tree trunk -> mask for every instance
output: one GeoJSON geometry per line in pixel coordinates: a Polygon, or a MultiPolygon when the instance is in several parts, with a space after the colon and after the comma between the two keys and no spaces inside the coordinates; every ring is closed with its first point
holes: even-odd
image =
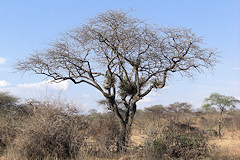
{"type": "Polygon", "coordinates": [[[129,133],[130,135],[131,128],[136,111],[136,104],[137,100],[136,100],[130,104],[125,103],[126,108],[125,112],[125,116],[120,113],[118,106],[115,100],[115,96],[111,96],[113,97],[107,97],[107,99],[111,107],[110,107],[117,117],[119,122],[120,128],[120,133],[118,137],[117,144],[117,152],[126,152],[127,150],[129,138],[129,133]]]}
{"type": "Polygon", "coordinates": [[[121,120],[120,123],[120,132],[117,143],[117,152],[126,152],[127,150],[129,140],[130,136],[131,128],[133,121],[136,111],[136,104],[133,105],[129,107],[131,108],[128,115],[127,113],[125,119],[126,120],[121,120]]]}
{"type": "Polygon", "coordinates": [[[220,139],[222,136],[221,132],[222,126],[222,119],[223,113],[223,109],[221,109],[220,114],[218,128],[218,134],[220,139]]]}
{"type": "Polygon", "coordinates": [[[127,124],[124,122],[120,122],[120,127],[121,125],[120,132],[117,143],[117,152],[126,152],[127,150],[128,137],[127,133],[128,135],[127,130],[127,124]]]}

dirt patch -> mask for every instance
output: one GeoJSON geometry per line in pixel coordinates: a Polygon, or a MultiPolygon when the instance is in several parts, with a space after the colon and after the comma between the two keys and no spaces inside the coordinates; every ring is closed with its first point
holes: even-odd
{"type": "Polygon", "coordinates": [[[215,146],[219,148],[219,154],[224,154],[224,156],[228,156],[233,157],[239,159],[240,159],[240,137],[236,135],[240,135],[240,131],[232,133],[230,132],[222,138],[221,139],[217,138],[210,140],[210,144],[214,144],[215,146]]]}

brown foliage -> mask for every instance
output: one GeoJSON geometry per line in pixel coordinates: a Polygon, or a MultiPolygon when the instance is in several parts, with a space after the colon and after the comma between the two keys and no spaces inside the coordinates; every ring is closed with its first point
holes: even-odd
{"type": "Polygon", "coordinates": [[[204,158],[210,156],[209,154],[208,137],[204,132],[194,127],[184,124],[174,123],[170,123],[170,124],[166,126],[154,136],[150,136],[147,142],[146,149],[146,156],[150,159],[194,159],[199,158],[197,159],[204,158]]]}
{"type": "Polygon", "coordinates": [[[88,127],[88,123],[84,119],[82,116],[79,116],[72,110],[67,106],[63,104],[59,104],[39,103],[39,104],[32,106],[33,115],[32,115],[23,123],[21,127],[21,131],[14,141],[13,146],[11,146],[15,148],[15,152],[19,152],[21,156],[26,157],[30,159],[54,158],[64,159],[76,157],[78,153],[81,146],[82,146],[87,133],[85,129],[88,127]],[[60,107],[55,105],[61,105],[60,107]]]}
{"type": "MultiPolygon", "coordinates": [[[[113,154],[116,149],[117,138],[119,134],[119,125],[115,115],[111,112],[103,114],[93,110],[90,115],[82,115],[78,113],[71,104],[57,101],[51,102],[41,102],[33,101],[25,105],[17,105],[10,110],[6,110],[5,114],[0,114],[0,155],[4,155],[8,159],[82,159],[109,158],[123,156],[120,154],[113,154]]],[[[133,127],[134,131],[133,133],[137,140],[142,136],[142,141],[135,146],[130,146],[131,150],[124,155],[126,159],[197,159],[206,158],[217,155],[209,148],[209,139],[214,139],[216,135],[215,129],[218,118],[218,113],[197,113],[197,114],[181,112],[182,113],[171,112],[160,106],[154,106],[142,111],[137,111],[136,120],[133,127]],[[178,118],[167,118],[173,116],[178,118]],[[144,144],[144,139],[147,142],[144,144]]],[[[239,110],[230,113],[223,119],[228,130],[237,133],[239,128],[239,110]]]]}
{"type": "Polygon", "coordinates": [[[19,131],[18,127],[19,127],[26,116],[27,114],[28,116],[28,111],[26,110],[26,106],[18,104],[18,98],[9,94],[5,92],[0,92],[0,155],[3,153],[8,146],[10,144],[11,144],[17,135],[19,131]]]}

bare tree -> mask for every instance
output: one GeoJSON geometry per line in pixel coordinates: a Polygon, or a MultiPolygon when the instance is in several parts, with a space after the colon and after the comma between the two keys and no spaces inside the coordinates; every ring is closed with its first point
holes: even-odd
{"type": "Polygon", "coordinates": [[[75,84],[85,83],[94,87],[102,93],[106,100],[106,105],[108,105],[108,109],[113,111],[118,118],[121,128],[121,132],[117,146],[118,151],[125,151],[129,135],[136,110],[136,103],[151,92],[154,88],[159,89],[164,87],[168,78],[174,73],[179,73],[184,76],[193,76],[191,71],[196,70],[200,72],[205,68],[212,68],[216,62],[216,51],[202,47],[202,38],[195,35],[190,29],[180,28],[167,28],[150,25],[139,19],[131,16],[129,13],[121,10],[109,10],[89,20],[87,24],[69,31],[58,40],[50,44],[50,47],[42,51],[37,51],[24,60],[20,61],[16,64],[17,71],[30,71],[50,77],[57,81],[71,80],[75,84]]]}

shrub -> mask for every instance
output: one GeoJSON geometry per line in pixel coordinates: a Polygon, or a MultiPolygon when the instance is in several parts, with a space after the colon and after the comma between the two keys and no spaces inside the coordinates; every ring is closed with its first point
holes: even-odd
{"type": "Polygon", "coordinates": [[[18,104],[18,98],[9,94],[10,93],[4,92],[0,92],[0,155],[3,154],[3,153],[10,143],[12,143],[12,142],[16,136],[19,130],[18,127],[22,122],[22,121],[26,114],[26,112],[24,108],[26,106],[18,104]]]}
{"type": "Polygon", "coordinates": [[[33,104],[32,109],[32,115],[25,121],[21,127],[21,131],[14,141],[13,148],[14,146],[14,152],[18,152],[20,156],[30,159],[42,159],[47,158],[54,159],[52,158],[65,159],[74,159],[77,155],[81,146],[83,145],[84,139],[87,135],[86,128],[88,127],[88,123],[84,120],[83,116],[77,114],[76,110],[72,109],[70,104],[57,103],[50,103],[46,102],[42,103],[41,102],[33,104]]]}
{"type": "Polygon", "coordinates": [[[4,92],[0,92],[0,113],[4,112],[8,110],[12,110],[11,109],[16,107],[18,102],[18,98],[14,96],[9,94],[10,93],[4,92]]]}
{"type": "Polygon", "coordinates": [[[3,122],[0,126],[0,155],[3,154],[3,153],[7,147],[13,140],[16,136],[17,131],[16,130],[16,126],[15,128],[12,124],[8,123],[3,124],[3,122]]]}
{"type": "Polygon", "coordinates": [[[108,114],[93,114],[89,117],[91,122],[90,127],[90,134],[94,142],[94,147],[96,148],[92,149],[99,154],[98,155],[106,156],[110,154],[111,151],[115,151],[114,148],[116,146],[117,138],[119,134],[119,130],[120,131],[118,122],[115,116],[111,113],[106,113],[108,114]]]}
{"type": "Polygon", "coordinates": [[[233,116],[233,122],[235,126],[236,129],[239,130],[240,130],[240,124],[239,126],[240,118],[240,110],[237,110],[233,116]]]}
{"type": "Polygon", "coordinates": [[[180,124],[172,123],[162,129],[160,134],[157,135],[159,136],[150,137],[147,142],[146,151],[146,156],[150,159],[199,159],[204,158],[210,156],[209,154],[208,139],[207,135],[202,131],[194,127],[184,124],[180,124]]]}

